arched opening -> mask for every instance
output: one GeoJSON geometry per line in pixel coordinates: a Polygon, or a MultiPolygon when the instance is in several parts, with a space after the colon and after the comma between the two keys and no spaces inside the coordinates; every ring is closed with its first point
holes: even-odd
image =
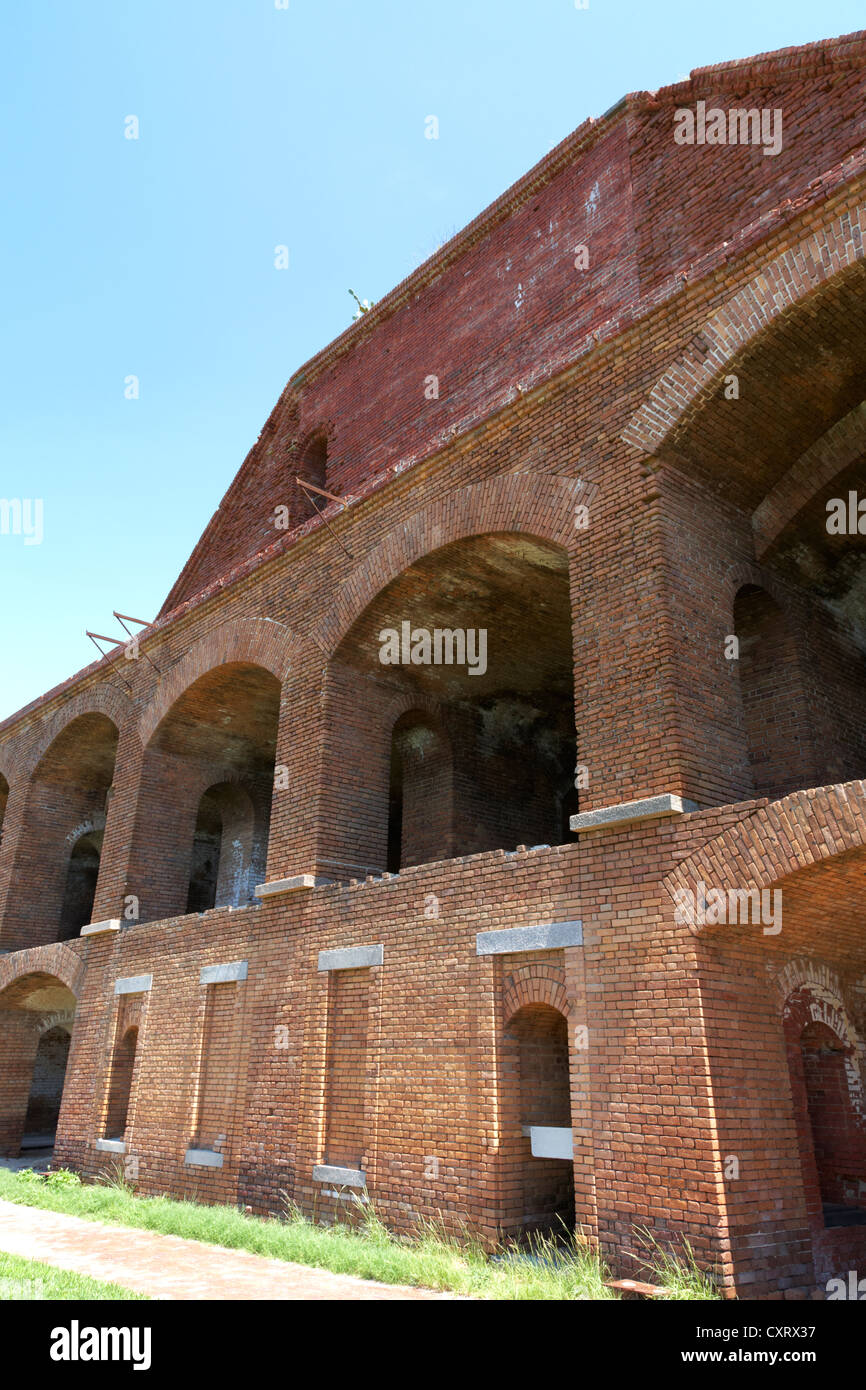
{"type": "Polygon", "coordinates": [[[297,476],[316,487],[326,488],[328,450],[326,432],[320,431],[306,445],[299,463],[297,476]]]}
{"type": "Polygon", "coordinates": [[[280,700],[279,680],[261,667],[239,662],[217,666],[188,687],[161,721],[145,749],[129,876],[129,891],[139,898],[140,920],[153,921],[219,906],[241,906],[254,901],[253,888],[265,878],[280,700]]]}
{"type": "Polygon", "coordinates": [[[127,1029],[116,1045],[112,1062],[104,1136],[106,1139],[123,1140],[125,1135],[138,1040],[138,1029],[136,1025],[127,1029]]]}
{"type": "Polygon", "coordinates": [[[230,783],[222,783],[208,789],[200,800],[195,827],[187,906],[187,912],[200,912],[222,906],[240,906],[253,900],[254,884],[264,876],[264,847],[255,843],[255,810],[251,796],[244,788],[230,783]],[[258,848],[258,877],[254,871],[254,852],[258,848]]]}
{"type": "Polygon", "coordinates": [[[866,1130],[851,1101],[849,1069],[851,1049],[825,1023],[811,1022],[803,1029],[799,1041],[807,1110],[824,1226],[866,1225],[866,1130]]]}
{"type": "Polygon", "coordinates": [[[104,831],[94,830],[81,835],[74,843],[69,859],[60,919],[59,940],[66,940],[79,935],[82,927],[91,922],[99,872],[101,851],[104,831]]]}
{"type": "Polygon", "coordinates": [[[116,725],[102,713],[89,713],[72,719],[50,745],[33,773],[28,791],[12,884],[3,927],[2,945],[12,951],[65,939],[76,934],[90,920],[99,868],[99,857],[114,772],[118,733],[116,725]]]}
{"type": "Polygon", "coordinates": [[[59,1116],[71,1038],[70,1030],[63,1026],[55,1026],[40,1036],[36,1052],[21,1145],[22,1152],[33,1150],[43,1151],[53,1149],[59,1116]]]}
{"type": "Polygon", "coordinates": [[[572,837],[564,810],[575,779],[576,752],[571,614],[567,553],[560,547],[523,534],[499,533],[471,537],[433,551],[404,571],[376,596],[342,641],[328,671],[328,761],[340,774],[324,780],[322,870],[333,878],[499,849],[556,844],[572,837]],[[409,710],[394,723],[393,709],[409,710]]]}
{"type": "Polygon", "coordinates": [[[563,1014],[548,1004],[525,1004],[512,1015],[505,1032],[504,1051],[507,1070],[505,1088],[512,1093],[506,1100],[518,1120],[521,1133],[512,1153],[513,1177],[520,1185],[522,1212],[515,1234],[543,1233],[555,1236],[573,1232],[575,1221],[574,1168],[571,1156],[550,1156],[570,1154],[572,1142],[568,1023],[563,1014]]]}
{"type": "MultiPolygon", "coordinates": [[[[653,453],[672,468],[669,504],[672,512],[682,504],[671,545],[679,573],[692,575],[670,593],[677,628],[704,631],[716,657],[728,668],[721,636],[731,633],[731,615],[719,606],[720,591],[703,578],[754,555],[774,592],[782,596],[790,627],[787,641],[755,588],[740,601],[744,620],[732,630],[770,627],[765,650],[754,652],[753,699],[793,729],[791,753],[785,760],[778,735],[752,749],[754,785],[749,786],[738,690],[724,681],[683,689],[682,735],[702,764],[693,781],[694,800],[708,804],[735,802],[756,793],[774,798],[792,790],[862,778],[866,769],[866,537],[852,521],[850,498],[866,499],[866,435],[863,431],[866,367],[866,262],[861,260],[829,277],[780,314],[755,312],[753,303],[774,297],[769,276],[735,297],[689,345],[682,367],[701,343],[732,341],[731,324],[738,321],[739,350],[711,375],[697,372],[703,383],[693,398],[672,364],[639,414],[653,453]],[[792,635],[798,651],[805,718],[791,717],[792,635]],[[687,493],[672,479],[681,469],[690,476],[687,493]],[[839,532],[833,523],[834,501],[845,517],[839,532]],[[777,674],[782,679],[775,695],[766,685],[777,674]],[[777,638],[782,650],[773,660],[769,649],[777,638]],[[702,562],[696,566],[694,542],[698,535],[702,562]]],[[[767,735],[767,723],[760,708],[755,712],[767,735]]]]}
{"type": "Polygon", "coordinates": [[[398,720],[392,733],[389,799],[388,846],[388,871],[397,873],[401,867],[449,858],[453,851],[453,772],[450,747],[444,735],[421,712],[409,711],[398,720]]]}
{"type": "Polygon", "coordinates": [[[76,1002],[69,988],[54,976],[33,973],[16,981],[0,993],[0,1154],[14,1158],[21,1156],[46,1156],[53,1147],[58,1129],[76,1002]]]}
{"type": "Polygon", "coordinates": [[[776,799],[795,789],[813,784],[813,753],[809,715],[795,638],[779,605],[765,590],[751,584],[739,589],[734,606],[734,629],[739,642],[738,666],[745,733],[756,795],[776,799]]]}

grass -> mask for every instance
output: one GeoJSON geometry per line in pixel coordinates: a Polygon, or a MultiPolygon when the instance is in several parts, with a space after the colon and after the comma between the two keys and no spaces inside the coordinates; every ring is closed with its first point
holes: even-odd
{"type": "Polygon", "coordinates": [[[105,1283],[75,1272],[58,1268],[33,1260],[0,1251],[0,1301],[43,1300],[143,1300],[145,1296],[111,1283],[105,1283]]]}
{"type": "MultiPolygon", "coordinates": [[[[252,1217],[229,1205],[212,1206],[165,1197],[138,1197],[123,1180],[109,1174],[103,1183],[81,1184],[76,1175],[54,1172],[43,1177],[28,1170],[15,1173],[0,1169],[0,1199],[73,1215],[90,1220],[163,1233],[372,1280],[451,1292],[459,1295],[498,1300],[611,1300],[619,1295],[604,1286],[608,1270],[589,1249],[573,1240],[565,1243],[536,1238],[529,1253],[506,1252],[493,1256],[475,1239],[448,1234],[437,1222],[421,1222],[411,1236],[398,1236],[388,1230],[368,1205],[352,1215],[353,1224],[316,1225],[287,1204],[285,1219],[252,1217]]],[[[672,1299],[718,1297],[693,1263],[670,1257],[654,1282],[670,1287],[672,1299]]]]}
{"type": "Polygon", "coordinates": [[[683,1254],[678,1256],[661,1246],[649,1230],[641,1229],[635,1233],[647,1254],[640,1260],[653,1280],[668,1290],[668,1297],[680,1301],[703,1301],[720,1298],[716,1286],[710,1275],[700,1269],[691,1246],[686,1239],[683,1243],[683,1254]]]}

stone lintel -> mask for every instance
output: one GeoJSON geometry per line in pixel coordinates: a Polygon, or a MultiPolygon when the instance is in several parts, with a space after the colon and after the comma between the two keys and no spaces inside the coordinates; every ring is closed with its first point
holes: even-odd
{"type": "Polygon", "coordinates": [[[569,921],[476,933],[476,952],[478,956],[505,954],[564,948],[583,945],[582,924],[580,920],[569,921]]]}
{"type": "Polygon", "coordinates": [[[144,974],[137,976],[120,978],[115,981],[114,994],[119,995],[146,992],[151,991],[153,978],[152,974],[144,974]]]}
{"type": "Polygon", "coordinates": [[[321,972],[383,965],[384,949],[382,944],[320,951],[318,958],[318,971],[321,972]]]}
{"type": "Polygon", "coordinates": [[[236,981],[243,981],[247,979],[248,969],[248,961],[237,961],[233,962],[204,967],[200,970],[200,985],[208,985],[236,981]]]}

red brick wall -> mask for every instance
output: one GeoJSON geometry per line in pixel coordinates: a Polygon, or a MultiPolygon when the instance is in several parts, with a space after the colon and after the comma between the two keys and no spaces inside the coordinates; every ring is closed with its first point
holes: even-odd
{"type": "MultiPolygon", "coordinates": [[[[127,662],[131,694],[120,695],[97,665],[0,726],[0,754],[9,785],[0,856],[0,990],[0,1142],[14,1150],[24,1120],[37,1038],[16,981],[73,979],[78,1002],[56,1159],[97,1172],[123,1011],[113,992],[117,977],[153,973],[141,1018],[125,1135],[143,1187],[280,1211],[287,1198],[329,1219],[337,1209],[311,1179],[315,1163],[364,1161],[376,1209],[403,1230],[420,1214],[469,1222],[491,1240],[568,1194],[526,1155],[512,1016],[547,1007],[568,1021],[575,1221],[624,1274],[635,1274],[635,1227],[694,1250],[740,1291],[800,1297],[859,1249],[855,1233],[818,1228],[788,1052],[778,979],[803,955],[837,976],[855,1048],[862,1045],[863,788],[858,782],[797,795],[795,788],[858,776],[866,765],[862,655],[809,580],[769,547],[757,564],[755,509],[846,405],[858,349],[814,380],[799,361],[835,359],[831,339],[856,321],[862,173],[814,182],[848,147],[862,39],[845,73],[824,47],[793,84],[790,57],[701,79],[655,106],[641,97],[578,137],[437,262],[430,284],[405,287],[291,387],[176,589],[167,612],[144,639],[156,663],[127,662]],[[565,668],[554,662],[561,715],[571,666],[575,715],[540,741],[490,747],[490,707],[464,690],[433,694],[359,659],[357,641],[394,585],[422,608],[431,589],[457,603],[466,572],[451,563],[475,539],[473,605],[521,590],[520,546],[553,576],[511,644],[515,679],[534,671],[535,638],[562,626],[565,668]],[[185,914],[198,806],[207,788],[226,782],[249,791],[267,878],[316,873],[337,882],[245,907],[185,914]],[[664,133],[674,98],[781,91],[797,140],[779,160],[728,149],[734,161],[676,159],[664,133]],[[685,872],[724,887],[784,883],[785,923],[781,937],[696,933],[675,918],[670,887],[685,872]],[[336,536],[315,520],[245,569],[273,532],[271,514],[320,425],[327,426],[332,486],[359,492],[351,507],[328,514],[336,536]],[[100,810],[107,814],[93,919],[122,918],[124,931],[30,951],[58,937],[71,831],[100,810]],[[386,866],[392,731],[412,709],[431,723],[450,752],[409,777],[406,854],[400,876],[355,883],[386,866]],[[670,791],[709,807],[696,815],[594,832],[557,846],[575,756],[586,770],[582,810],[670,791]],[[476,932],[581,918],[585,946],[508,961],[476,955],[476,932]],[[724,658],[738,591],[751,584],[772,596],[789,628],[740,665],[724,658]],[[383,943],[384,965],[332,976],[315,968],[320,949],[383,943]],[[754,798],[749,739],[770,750],[772,804],[754,798]],[[189,1143],[215,1144],[224,1133],[222,1168],[194,1169],[183,1162],[189,1143]],[[247,980],[204,988],[201,966],[247,960],[247,980]],[[120,731],[114,766],[73,725],[120,731]],[[736,346],[712,368],[708,325],[723,322],[736,346]],[[739,403],[719,396],[730,359],[742,373],[739,403]],[[780,302],[797,291],[777,336],[761,294],[780,302]],[[591,277],[574,269],[575,240],[589,239],[591,277]],[[440,374],[439,401],[423,397],[427,373],[440,374]],[[770,699],[751,697],[772,672],[770,699]],[[640,416],[646,435],[622,436],[640,416]]],[[[800,511],[786,525],[786,544],[809,539],[800,511]]]]}

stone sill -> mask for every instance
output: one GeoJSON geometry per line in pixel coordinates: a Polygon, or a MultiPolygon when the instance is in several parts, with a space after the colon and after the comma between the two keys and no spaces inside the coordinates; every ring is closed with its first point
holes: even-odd
{"type": "Polygon", "coordinates": [[[188,1149],[185,1154],[184,1162],[187,1166],[211,1168],[221,1168],[223,1164],[223,1155],[212,1150],[188,1149]]]}
{"type": "Polygon", "coordinates": [[[126,1144],[124,1140],[101,1139],[95,1139],[95,1148],[99,1151],[121,1154],[126,1154],[126,1144]]]}
{"type": "Polygon", "coordinates": [[[332,886],[333,880],[316,876],[311,874],[301,874],[296,876],[272,881],[261,884],[254,888],[255,897],[264,898],[299,891],[310,890],[316,887],[332,886]]]}
{"type": "Polygon", "coordinates": [[[366,1174],[361,1170],[325,1165],[314,1165],[312,1172],[313,1182],[333,1184],[336,1186],[366,1189],[366,1174]]]}
{"type": "Polygon", "coordinates": [[[581,833],[587,831],[621,826],[647,819],[693,813],[701,810],[697,803],[685,800],[675,794],[663,794],[657,796],[609,806],[571,816],[569,823],[572,832],[581,833]]]}
{"type": "Polygon", "coordinates": [[[117,932],[121,930],[122,924],[120,919],[109,919],[100,922],[92,923],[83,927],[80,932],[81,937],[117,932]]]}

